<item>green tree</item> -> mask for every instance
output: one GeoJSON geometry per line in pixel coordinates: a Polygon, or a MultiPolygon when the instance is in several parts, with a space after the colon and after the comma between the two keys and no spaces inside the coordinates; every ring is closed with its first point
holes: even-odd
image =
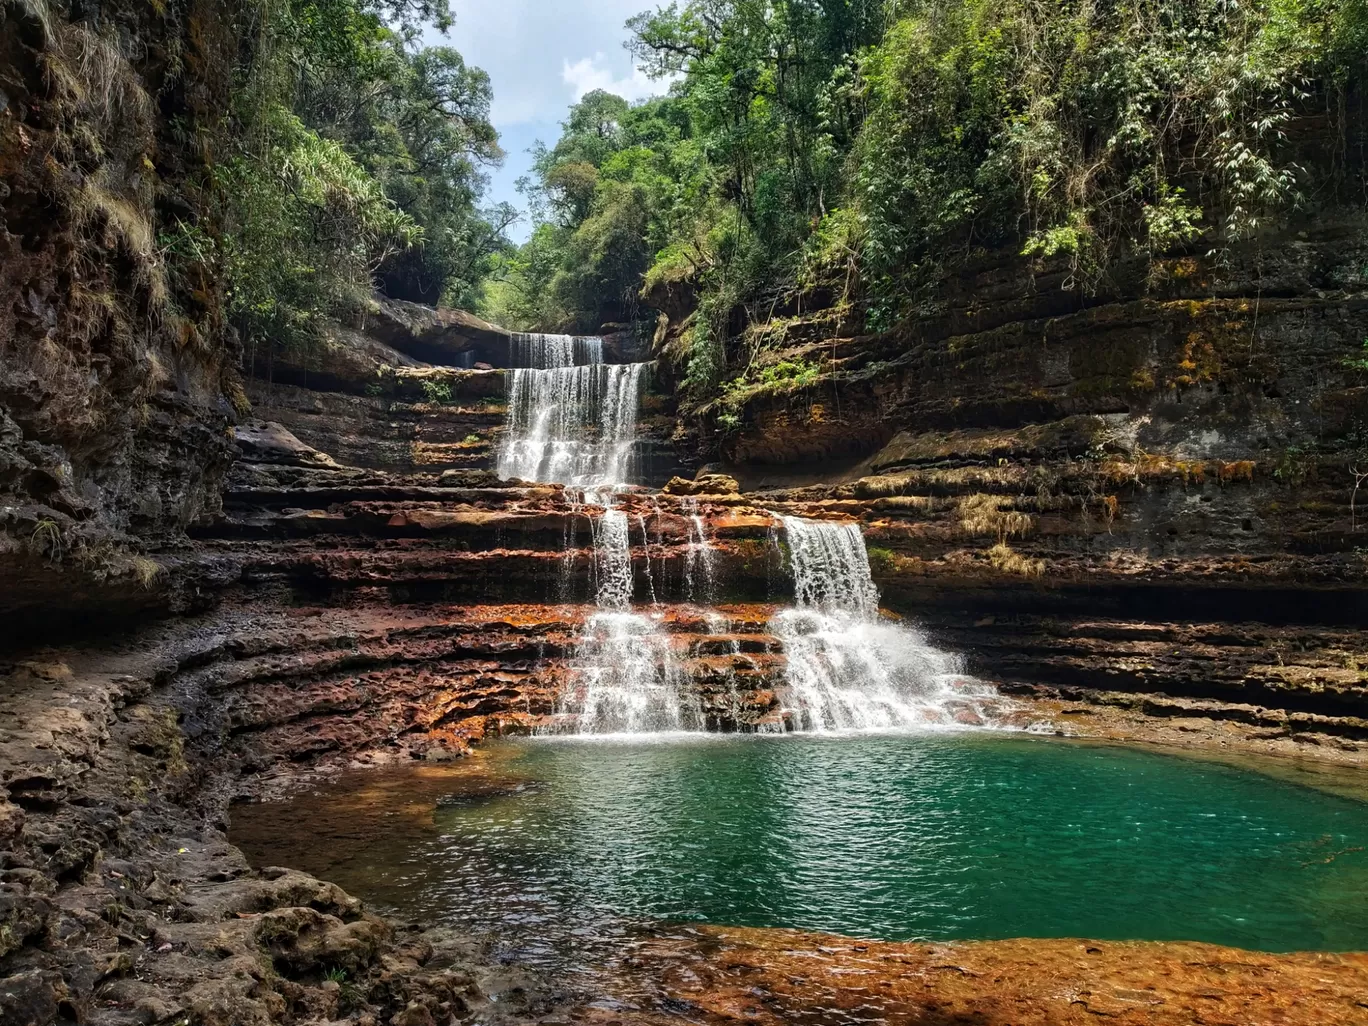
{"type": "Polygon", "coordinates": [[[415,46],[420,26],[448,27],[451,17],[444,2],[344,0],[287,0],[257,8],[251,35],[252,60],[240,70],[236,95],[237,149],[218,171],[227,206],[223,256],[230,283],[230,314],[253,345],[306,345],[315,337],[320,317],[348,317],[365,305],[377,283],[397,297],[471,302],[505,241],[502,235],[515,216],[510,208],[479,210],[485,170],[503,158],[488,118],[491,95],[488,77],[450,48],[415,46]]]}

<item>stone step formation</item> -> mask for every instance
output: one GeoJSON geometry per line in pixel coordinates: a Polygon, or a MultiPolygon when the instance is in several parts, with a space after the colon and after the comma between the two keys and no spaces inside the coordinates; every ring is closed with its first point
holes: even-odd
{"type": "Polygon", "coordinates": [[[267,705],[281,725],[246,728],[249,735],[268,736],[300,718],[339,739],[367,734],[344,726],[373,704],[375,720],[407,724],[398,747],[423,755],[459,749],[488,730],[599,734],[674,731],[813,731],[1021,720],[1020,712],[908,626],[881,619],[861,531],[850,521],[821,521],[749,507],[738,497],[681,496],[647,490],[631,474],[638,392],[596,388],[628,364],[605,364],[598,339],[514,335],[509,343],[509,381],[531,375],[557,387],[527,386],[541,405],[521,413],[511,405],[501,453],[574,451],[569,461],[532,456],[525,475],[499,461],[504,472],[448,470],[435,479],[357,469],[267,433],[233,473],[223,518],[197,532],[218,574],[239,579],[251,606],[319,606],[319,650],[286,700],[267,705]],[[326,657],[356,624],[394,619],[425,626],[425,644],[400,655],[397,642],[371,642],[394,657],[357,655],[366,672],[348,677],[354,662],[326,657]],[[483,624],[481,644],[470,647],[471,620],[483,624]]]}
{"type": "MultiPolygon", "coordinates": [[[[602,341],[559,335],[517,335],[511,340],[509,422],[499,461],[500,478],[568,486],[571,506],[595,511],[589,520],[592,554],[587,562],[595,605],[569,658],[569,676],[546,730],[590,734],[696,732],[723,723],[733,729],[816,731],[925,726],[955,722],[956,706],[998,699],[992,687],[970,683],[957,660],[932,648],[919,634],[903,626],[879,623],[878,601],[863,538],[856,525],[772,517],[767,539],[777,543],[776,523],[786,540],[798,608],[774,613],[770,629],[788,668],[777,681],[736,666],[689,665],[669,636],[651,557],[651,523],[645,513],[620,506],[619,496],[630,484],[643,363],[604,365],[602,341]],[[777,689],[773,711],[756,717],[755,684],[777,689]],[[708,692],[720,681],[727,691],[720,707],[708,692]],[[646,558],[633,559],[637,533],[646,558]],[[637,605],[634,597],[649,593],[651,603],[637,605]]],[[[681,501],[685,598],[710,609],[725,581],[696,498],[681,501]]],[[[572,530],[564,540],[562,568],[567,577],[577,571],[572,530]]],[[[982,708],[960,718],[982,724],[988,715],[982,708]]],[[[652,498],[654,519],[661,517],[660,500],[652,498]]],[[[562,580],[562,595],[575,590],[571,581],[562,580]]],[[[723,617],[719,633],[732,633],[723,617]]],[[[746,663],[738,648],[731,657],[746,663]]]]}

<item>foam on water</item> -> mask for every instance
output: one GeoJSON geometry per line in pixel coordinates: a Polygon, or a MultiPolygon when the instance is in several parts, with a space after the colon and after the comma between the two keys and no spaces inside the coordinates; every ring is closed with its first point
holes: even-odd
{"type": "Polygon", "coordinates": [[[999,698],[995,690],[964,675],[959,658],[935,648],[914,627],[881,619],[864,539],[857,525],[783,517],[798,607],[776,613],[769,626],[785,647],[787,692],[782,696],[784,717],[793,730],[816,732],[904,729],[954,724],[982,725],[990,719],[981,701],[999,698]]]}

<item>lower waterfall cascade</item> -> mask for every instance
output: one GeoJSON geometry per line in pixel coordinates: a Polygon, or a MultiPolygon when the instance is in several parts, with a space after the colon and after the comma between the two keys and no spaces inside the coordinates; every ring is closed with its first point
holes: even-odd
{"type": "Polygon", "coordinates": [[[981,724],[988,719],[976,700],[997,698],[996,690],[965,676],[959,657],[935,649],[914,627],[882,619],[863,535],[855,524],[811,521],[789,516],[781,518],[789,549],[797,606],[780,611],[770,623],[785,650],[788,693],[783,714],[793,729],[814,732],[922,727],[955,722],[981,724]]]}
{"type": "Polygon", "coordinates": [[[701,719],[696,709],[689,709],[684,702],[686,682],[667,633],[656,616],[632,610],[631,601],[635,584],[631,554],[631,524],[626,512],[611,505],[611,497],[599,496],[606,506],[594,527],[594,565],[597,578],[596,611],[589,616],[571,661],[572,685],[563,710],[573,715],[578,734],[656,733],[698,729],[701,719]]]}
{"type": "MultiPolygon", "coordinates": [[[[642,373],[647,364],[604,364],[602,340],[559,335],[517,335],[512,339],[508,428],[498,461],[501,478],[563,484],[587,512],[593,540],[591,567],[595,604],[569,659],[569,678],[548,732],[590,735],[704,732],[708,722],[660,604],[651,568],[650,537],[646,515],[638,513],[635,521],[645,547],[645,576],[650,608],[634,609],[633,518],[617,503],[632,474],[642,373]]],[[[998,700],[996,691],[965,676],[959,658],[934,648],[914,627],[882,619],[864,538],[856,524],[780,516],[794,588],[795,604],[772,615],[768,630],[785,657],[777,717],[755,729],[815,733],[836,731],[904,729],[956,723],[980,725],[992,719],[980,702],[998,700]]],[[[705,519],[695,498],[680,502],[688,528],[682,581],[688,603],[699,608],[710,637],[727,638],[732,624],[715,606],[719,591],[718,570],[705,519]]],[[[740,730],[735,669],[724,671],[733,721],[740,730]]],[[[722,643],[732,657],[741,658],[740,644],[734,639],[722,643]]]]}

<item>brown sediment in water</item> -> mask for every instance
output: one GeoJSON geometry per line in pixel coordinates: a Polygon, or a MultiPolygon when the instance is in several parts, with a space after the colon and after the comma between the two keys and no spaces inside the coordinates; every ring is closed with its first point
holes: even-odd
{"type": "Polygon", "coordinates": [[[689,935],[650,942],[633,954],[627,970],[654,975],[667,1004],[695,1022],[832,1026],[876,1022],[929,1026],[1060,1026],[1103,1021],[1148,1026],[1281,1023],[1290,1026],[1357,1026],[1368,1020],[1368,954],[1295,953],[1273,955],[1198,943],[1129,943],[1034,939],[940,944],[869,942],[795,931],[700,927],[689,935]]]}
{"type": "Polygon", "coordinates": [[[297,789],[288,800],[238,803],[231,810],[230,838],[254,866],[283,864],[361,891],[366,880],[349,876],[348,864],[358,855],[378,845],[393,850],[410,850],[419,840],[434,833],[434,811],[444,799],[478,800],[509,793],[518,781],[499,764],[508,747],[477,748],[471,755],[454,763],[388,766],[370,770],[351,770],[297,789]]]}

